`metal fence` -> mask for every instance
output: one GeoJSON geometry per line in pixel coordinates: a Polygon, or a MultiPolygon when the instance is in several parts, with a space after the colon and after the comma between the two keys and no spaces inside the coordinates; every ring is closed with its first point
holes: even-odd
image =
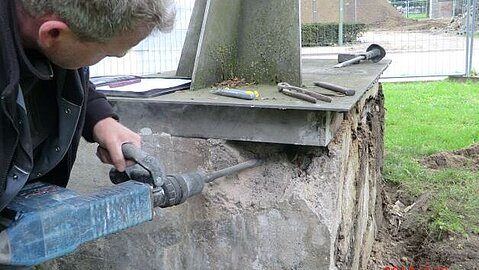
{"type": "MultiPolygon", "coordinates": [[[[383,78],[405,78],[458,75],[473,74],[479,72],[479,48],[477,31],[479,27],[478,0],[397,0],[393,1],[383,0],[301,0],[302,24],[321,23],[337,24],[339,36],[337,41],[330,42],[325,45],[302,47],[303,58],[335,59],[338,53],[364,51],[370,44],[375,43],[384,47],[388,53],[386,57],[393,62],[383,75],[383,78]],[[341,39],[348,33],[342,33],[342,24],[365,23],[369,28],[352,40],[341,39]]],[[[194,0],[177,0],[177,20],[175,29],[169,34],[154,34],[134,48],[122,59],[109,58],[90,68],[92,75],[137,74],[149,74],[176,70],[194,3],[194,0]]]]}
{"type": "MultiPolygon", "coordinates": [[[[430,1],[422,0],[417,0],[413,1],[405,0],[399,1],[395,0],[393,1],[389,1],[397,10],[399,13],[403,14],[406,18],[415,17],[424,18],[428,18],[430,14],[430,1]]],[[[453,14],[450,15],[453,16],[453,14]]]]}
{"type": "Polygon", "coordinates": [[[303,47],[303,56],[307,58],[332,59],[336,58],[338,53],[343,53],[363,51],[372,43],[378,44],[384,47],[387,53],[386,59],[391,59],[392,63],[381,78],[439,77],[453,75],[463,75],[476,73],[479,69],[479,44],[474,44],[474,35],[478,29],[479,19],[477,12],[478,7],[477,0],[435,0],[397,1],[375,0],[358,0],[354,1],[340,0],[327,11],[336,15],[320,16],[326,12],[321,10],[321,0],[303,0],[303,23],[336,23],[339,28],[349,23],[365,23],[370,26],[352,42],[344,42],[340,39],[331,46],[303,47]],[[306,21],[314,15],[316,20],[306,21]]]}
{"type": "Polygon", "coordinates": [[[132,49],[122,58],[107,58],[90,68],[90,76],[117,75],[129,74],[136,75],[141,75],[158,73],[168,71],[176,70],[179,60],[194,3],[194,0],[176,0],[177,11],[177,15],[174,29],[169,33],[154,33],[132,49]]]}

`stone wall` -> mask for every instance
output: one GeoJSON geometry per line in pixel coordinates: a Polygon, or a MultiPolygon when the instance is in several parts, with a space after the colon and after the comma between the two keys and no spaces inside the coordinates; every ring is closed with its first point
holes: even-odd
{"type": "MultiPolygon", "coordinates": [[[[375,234],[377,193],[382,178],[384,105],[381,87],[377,83],[345,118],[333,141],[326,147],[312,147],[173,137],[148,128],[148,122],[141,131],[144,142],[144,149],[163,160],[168,173],[188,172],[198,168],[219,169],[256,156],[266,161],[259,167],[247,170],[235,176],[225,177],[207,185],[203,193],[191,198],[182,205],[165,209],[157,209],[154,220],[111,236],[88,243],[72,254],[44,264],[45,269],[250,269],[365,269],[375,234]]],[[[78,190],[90,191],[100,186],[108,185],[108,166],[100,166],[93,158],[95,147],[84,143],[69,187],[78,190]]]]}

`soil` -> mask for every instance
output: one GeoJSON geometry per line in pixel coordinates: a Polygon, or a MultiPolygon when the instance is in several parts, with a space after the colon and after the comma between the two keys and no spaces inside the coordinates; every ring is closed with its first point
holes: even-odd
{"type": "Polygon", "coordinates": [[[430,169],[437,170],[444,168],[449,168],[468,169],[474,171],[479,171],[479,144],[476,144],[468,148],[450,152],[441,152],[427,157],[420,161],[422,165],[430,169]]]}
{"type": "MultiPolygon", "coordinates": [[[[391,269],[404,267],[404,269],[479,269],[479,235],[470,234],[467,238],[457,235],[432,235],[428,233],[426,221],[422,218],[429,209],[432,197],[431,193],[425,193],[418,197],[413,197],[398,186],[388,183],[384,183],[381,196],[382,196],[383,215],[378,218],[378,233],[369,262],[368,269],[391,269]]],[[[442,152],[425,158],[419,162],[431,170],[439,170],[445,168],[463,168],[477,171],[479,167],[479,143],[465,149],[449,152],[442,152]]]]}
{"type": "MultiPolygon", "coordinates": [[[[422,218],[429,209],[433,194],[427,193],[415,198],[400,187],[389,183],[384,183],[381,195],[382,199],[383,215],[378,218],[378,231],[376,239],[367,269],[403,269],[449,269],[479,269],[479,235],[471,235],[467,238],[455,235],[428,235],[427,221],[422,218]]],[[[377,31],[428,31],[432,33],[442,33],[463,34],[464,18],[460,17],[445,19],[433,19],[416,21],[407,19],[390,13],[388,17],[377,17],[372,25],[377,31]]],[[[459,168],[479,171],[479,143],[468,148],[450,152],[442,152],[425,158],[419,162],[424,166],[432,170],[440,170],[446,168],[459,168]]]]}
{"type": "MultiPolygon", "coordinates": [[[[449,32],[458,31],[462,24],[463,18],[457,17],[453,18],[422,20],[414,20],[406,18],[386,0],[364,0],[360,2],[353,2],[346,0],[344,8],[344,20],[347,22],[357,21],[369,25],[371,29],[377,30],[406,31],[437,30],[449,32]]],[[[302,17],[303,23],[309,23],[317,21],[321,22],[336,22],[339,20],[338,15],[338,2],[327,0],[302,0],[302,17]],[[313,13],[316,13],[316,19],[314,19],[313,13]]]]}
{"type": "Polygon", "coordinates": [[[456,16],[452,18],[439,18],[423,20],[419,20],[407,19],[389,4],[388,1],[382,0],[366,0],[366,4],[362,5],[362,9],[357,12],[365,17],[360,16],[360,21],[369,25],[376,30],[403,31],[430,31],[433,33],[445,33],[464,34],[465,15],[456,16]],[[371,6],[375,7],[375,12],[371,12],[371,6]]]}
{"type": "Polygon", "coordinates": [[[448,32],[452,27],[450,19],[440,19],[418,20],[410,20],[402,17],[398,18],[397,17],[393,17],[384,21],[379,24],[374,26],[374,30],[403,31],[423,31],[427,30],[433,32],[448,32]]]}
{"type": "Polygon", "coordinates": [[[217,83],[214,84],[213,87],[223,88],[227,87],[230,88],[234,88],[238,87],[255,85],[257,83],[253,81],[251,82],[246,81],[244,78],[233,77],[233,78],[225,80],[221,82],[217,83]]]}

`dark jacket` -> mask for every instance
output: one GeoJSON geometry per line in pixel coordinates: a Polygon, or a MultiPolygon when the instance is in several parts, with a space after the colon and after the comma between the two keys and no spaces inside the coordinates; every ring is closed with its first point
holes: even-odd
{"type": "MultiPolygon", "coordinates": [[[[16,151],[21,145],[17,96],[19,91],[20,73],[21,66],[26,64],[22,62],[24,54],[16,23],[15,6],[15,0],[0,0],[0,7],[0,197],[4,195],[8,172],[10,171],[16,151]]],[[[80,138],[82,134],[87,141],[92,141],[93,126],[100,120],[114,115],[111,107],[103,94],[95,91],[94,87],[89,81],[87,69],[71,70],[66,70],[59,67],[53,66],[55,73],[53,80],[58,90],[64,93],[66,100],[70,99],[74,102],[80,102],[80,108],[79,119],[74,132],[73,138],[65,155],[58,165],[45,174],[35,179],[62,186],[66,186],[76,154],[80,138]],[[83,97],[79,100],[74,93],[83,93],[83,97]]]]}

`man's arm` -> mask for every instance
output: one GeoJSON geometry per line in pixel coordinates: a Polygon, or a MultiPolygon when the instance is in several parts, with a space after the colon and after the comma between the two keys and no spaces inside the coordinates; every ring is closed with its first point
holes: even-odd
{"type": "Polygon", "coordinates": [[[97,155],[102,162],[114,165],[118,171],[124,171],[126,167],[126,163],[121,148],[122,144],[127,143],[131,143],[139,147],[141,146],[141,139],[139,135],[121,124],[116,120],[118,119],[117,115],[113,113],[111,106],[104,95],[96,91],[93,84],[89,82],[88,97],[86,111],[86,115],[85,126],[83,131],[83,135],[86,140],[92,142],[96,142],[100,145],[97,150],[97,155]]]}

